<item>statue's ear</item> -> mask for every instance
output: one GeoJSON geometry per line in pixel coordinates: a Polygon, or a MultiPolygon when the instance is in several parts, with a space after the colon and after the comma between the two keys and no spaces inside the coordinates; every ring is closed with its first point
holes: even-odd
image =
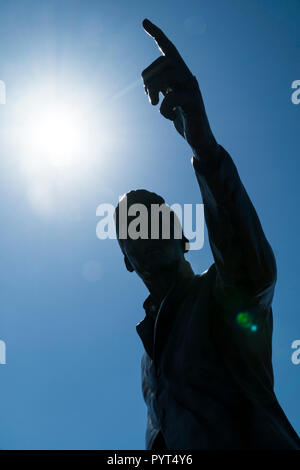
{"type": "Polygon", "coordinates": [[[134,270],[134,269],[131,264],[126,255],[124,255],[124,260],[126,267],[128,271],[133,272],[134,270]]]}

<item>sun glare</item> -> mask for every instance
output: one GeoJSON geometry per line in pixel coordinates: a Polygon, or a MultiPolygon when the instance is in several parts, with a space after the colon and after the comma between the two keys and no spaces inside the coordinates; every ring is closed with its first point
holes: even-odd
{"type": "MultiPolygon", "coordinates": [[[[10,138],[12,146],[15,150],[21,178],[26,186],[29,203],[36,212],[47,217],[52,214],[69,210],[70,203],[74,207],[74,198],[81,198],[83,188],[90,189],[90,181],[95,175],[94,168],[99,166],[100,161],[103,172],[110,163],[110,159],[106,157],[113,152],[120,151],[120,139],[116,139],[116,124],[113,112],[107,104],[108,98],[97,90],[81,86],[84,81],[71,77],[65,83],[41,79],[28,83],[17,89],[13,105],[10,109],[10,138]]],[[[123,128],[119,128],[118,133],[122,136],[123,128]]]]}
{"type": "Polygon", "coordinates": [[[11,108],[11,119],[10,136],[11,142],[15,149],[21,176],[27,188],[27,194],[29,202],[33,209],[40,214],[47,216],[67,209],[71,195],[77,195],[79,183],[81,188],[86,184],[87,177],[93,166],[95,156],[99,151],[99,133],[95,131],[95,115],[91,103],[90,94],[84,93],[79,93],[80,87],[68,85],[60,88],[54,83],[41,81],[41,86],[36,83],[29,83],[19,91],[11,108]]]}
{"type": "Polygon", "coordinates": [[[84,123],[80,117],[80,115],[73,110],[61,105],[52,105],[50,107],[36,111],[33,115],[29,117],[26,125],[24,138],[26,147],[32,157],[37,157],[45,163],[58,167],[63,167],[78,163],[76,161],[86,149],[84,123]]]}

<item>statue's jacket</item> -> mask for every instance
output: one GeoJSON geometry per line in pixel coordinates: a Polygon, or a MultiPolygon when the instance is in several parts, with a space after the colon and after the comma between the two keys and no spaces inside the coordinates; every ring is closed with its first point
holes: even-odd
{"type": "Polygon", "coordinates": [[[177,278],[159,306],[155,305],[150,294],[144,302],[145,318],[135,326],[146,350],[141,358],[142,390],[147,409],[146,449],[151,449],[158,434],[162,434],[169,450],[218,449],[300,449],[300,440],[281,407],[274,392],[274,380],[272,364],[272,337],[273,325],[272,302],[277,276],[276,263],[272,249],[263,232],[259,219],[229,153],[220,145],[218,155],[206,163],[193,156],[192,163],[201,192],[209,240],[214,258],[214,262],[207,271],[184,278],[177,278]]]}

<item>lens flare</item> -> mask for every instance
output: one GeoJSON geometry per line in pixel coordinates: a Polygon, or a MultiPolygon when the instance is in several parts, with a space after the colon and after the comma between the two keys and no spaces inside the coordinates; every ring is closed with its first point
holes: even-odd
{"type": "Polygon", "coordinates": [[[237,324],[242,328],[252,331],[252,332],[257,331],[257,325],[254,324],[253,321],[252,315],[248,312],[247,311],[238,313],[236,318],[237,324]]]}

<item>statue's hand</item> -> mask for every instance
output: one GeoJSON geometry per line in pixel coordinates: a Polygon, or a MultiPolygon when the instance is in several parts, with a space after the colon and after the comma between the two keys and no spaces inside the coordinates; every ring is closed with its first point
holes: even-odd
{"type": "Polygon", "coordinates": [[[166,118],[172,120],[176,129],[186,140],[192,148],[194,150],[200,153],[217,145],[210,128],[197,79],[190,71],[174,45],[166,36],[162,30],[148,20],[144,18],[143,25],[146,32],[154,38],[163,55],[156,59],[150,66],[143,70],[142,75],[145,91],[148,95],[152,105],[157,105],[159,101],[159,92],[163,92],[164,98],[160,106],[160,113],[166,118]]]}

